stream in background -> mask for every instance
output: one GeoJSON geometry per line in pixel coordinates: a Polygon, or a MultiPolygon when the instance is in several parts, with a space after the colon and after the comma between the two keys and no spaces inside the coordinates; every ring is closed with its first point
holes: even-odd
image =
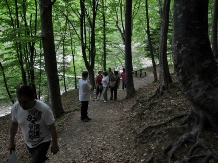
{"type": "Polygon", "coordinates": [[[11,113],[11,109],[12,105],[8,104],[0,104],[0,117],[2,117],[11,113]]]}
{"type": "MultiPolygon", "coordinates": [[[[11,109],[12,105],[11,103],[7,104],[0,104],[0,117],[6,116],[7,115],[11,113],[11,109]]],[[[149,60],[142,60],[141,62],[141,66],[139,66],[143,68],[150,67],[152,64],[150,60],[149,60]]],[[[117,66],[117,67],[113,69],[115,69],[121,73],[123,68],[122,66],[117,66]]],[[[133,69],[140,68],[138,67],[137,67],[133,66],[133,69]]],[[[64,90],[61,90],[61,94],[65,93],[64,92],[64,90]]],[[[43,101],[43,96],[42,98],[41,96],[42,99],[39,99],[43,101]]]]}

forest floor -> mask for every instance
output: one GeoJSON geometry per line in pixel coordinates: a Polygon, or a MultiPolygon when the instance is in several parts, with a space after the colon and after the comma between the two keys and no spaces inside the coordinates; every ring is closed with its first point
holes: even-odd
{"type": "MultiPolygon", "coordinates": [[[[62,104],[66,112],[64,116],[57,121],[58,141],[60,149],[59,154],[53,155],[49,152],[49,163],[144,163],[148,162],[157,163],[167,163],[167,158],[162,154],[164,148],[170,143],[175,140],[186,131],[187,125],[180,125],[181,121],[190,111],[190,104],[183,96],[173,74],[174,83],[170,85],[170,90],[162,95],[158,95],[152,98],[160,83],[153,83],[153,76],[152,71],[148,69],[146,76],[138,77],[134,77],[134,86],[136,90],[134,98],[126,99],[126,90],[118,89],[118,99],[115,101],[110,99],[107,103],[103,103],[103,100],[95,101],[91,100],[89,104],[89,117],[93,119],[87,123],[80,120],[80,103],[78,100],[78,90],[74,90],[67,92],[62,95],[62,104]]],[[[10,120],[9,115],[0,118],[0,163],[6,162],[9,153],[7,149],[8,141],[8,131],[10,120]]],[[[29,163],[29,156],[23,141],[20,129],[16,138],[16,152],[19,159],[19,163],[29,163]]],[[[201,135],[205,140],[209,148],[211,148],[215,154],[218,154],[218,134],[214,131],[207,131],[201,135]]],[[[174,163],[180,162],[187,155],[192,143],[186,142],[175,154],[172,161],[174,163]]],[[[110,93],[108,90],[108,97],[110,93]]],[[[210,163],[215,162],[211,160],[210,163]]]]}

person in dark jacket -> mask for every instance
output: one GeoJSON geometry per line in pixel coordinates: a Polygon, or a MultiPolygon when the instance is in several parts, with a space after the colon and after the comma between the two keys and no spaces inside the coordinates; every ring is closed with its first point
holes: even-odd
{"type": "Polygon", "coordinates": [[[116,100],[117,98],[117,89],[119,89],[120,81],[120,79],[118,75],[118,71],[114,71],[114,73],[112,77],[110,79],[111,84],[112,82],[116,82],[117,83],[113,86],[115,87],[110,86],[110,91],[111,93],[110,100],[114,100],[112,99],[116,100]]]}

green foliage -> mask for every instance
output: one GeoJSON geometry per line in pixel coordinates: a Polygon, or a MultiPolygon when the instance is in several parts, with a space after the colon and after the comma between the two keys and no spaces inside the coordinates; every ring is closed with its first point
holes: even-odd
{"type": "MultiPolygon", "coordinates": [[[[34,68],[35,84],[41,93],[47,95],[47,80],[44,63],[42,47],[40,43],[42,39],[41,37],[40,20],[39,4],[35,4],[35,1],[28,0],[24,1],[18,0],[18,20],[16,17],[15,2],[11,0],[6,1],[0,1],[1,10],[0,15],[0,61],[4,68],[5,77],[10,91],[14,97],[15,87],[22,82],[21,65],[21,59],[23,62],[23,67],[26,75],[34,68]],[[30,45],[34,45],[34,64],[30,67],[30,45]],[[23,55],[20,55],[21,51],[23,55]]],[[[81,72],[86,69],[81,51],[80,24],[80,0],[73,1],[69,0],[58,0],[53,6],[53,22],[58,71],[61,89],[64,88],[64,79],[68,90],[74,88],[74,74],[81,77],[81,72]],[[75,62],[73,65],[73,54],[75,57],[75,62]],[[74,73],[74,65],[76,69],[74,73]]],[[[95,34],[95,50],[96,54],[94,71],[103,70],[103,11],[105,11],[106,25],[106,49],[107,67],[115,68],[120,65],[124,67],[125,63],[124,57],[125,51],[120,32],[117,25],[122,29],[122,23],[125,28],[125,4],[120,4],[121,1],[115,0],[106,0],[103,7],[102,1],[98,1],[95,34]]],[[[146,30],[145,5],[145,1],[133,1],[132,44],[132,58],[134,66],[141,67],[142,61],[150,57],[149,52],[146,30]]],[[[149,10],[150,32],[156,60],[158,60],[160,32],[161,26],[161,16],[160,14],[162,9],[158,1],[149,0],[149,10]]],[[[170,22],[167,47],[168,51],[169,64],[172,64],[172,54],[171,50],[172,38],[172,1],[170,15],[170,22]]],[[[8,97],[3,80],[3,72],[0,70],[0,99],[8,99],[8,97]]],[[[92,25],[86,17],[86,22],[87,42],[88,47],[90,40],[90,28],[92,25]]],[[[92,19],[91,8],[92,6],[91,1],[85,1],[86,11],[89,15],[89,18],[92,19]]],[[[213,1],[209,0],[209,24],[211,27],[211,22],[213,6],[213,1]]],[[[89,53],[86,50],[88,58],[89,53]]],[[[28,83],[30,82],[27,76],[28,83]]]]}

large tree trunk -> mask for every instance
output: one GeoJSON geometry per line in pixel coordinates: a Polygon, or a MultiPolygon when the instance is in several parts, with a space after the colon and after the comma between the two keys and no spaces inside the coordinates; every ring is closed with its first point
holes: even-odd
{"type": "MultiPolygon", "coordinates": [[[[216,156],[211,152],[209,148],[205,148],[205,144],[200,141],[199,134],[206,128],[211,127],[218,128],[218,68],[211,49],[208,34],[208,0],[175,0],[174,5],[174,24],[173,42],[175,43],[173,47],[175,68],[177,76],[179,80],[181,90],[190,102],[191,102],[192,106],[191,114],[187,117],[186,121],[189,125],[188,131],[175,143],[167,147],[165,151],[171,159],[176,150],[181,147],[181,144],[184,143],[190,139],[196,140],[196,144],[190,149],[189,154],[194,152],[199,147],[203,147],[205,151],[205,158],[199,157],[202,162],[208,162],[211,158],[218,161],[216,156]]],[[[189,161],[194,157],[190,157],[185,159],[189,161]]]]}
{"type": "Polygon", "coordinates": [[[126,7],[125,24],[125,30],[126,28],[125,37],[125,59],[126,77],[127,94],[126,98],[130,98],[134,96],[135,92],[135,90],[133,80],[132,69],[133,71],[132,60],[132,50],[131,45],[132,27],[132,0],[126,0],[126,7]]]}
{"type": "Polygon", "coordinates": [[[64,111],[62,107],[61,97],[60,94],[60,90],[58,74],[57,67],[56,55],[54,41],[53,29],[52,18],[52,7],[53,3],[49,0],[40,0],[40,16],[41,20],[42,40],[44,52],[45,66],[46,74],[48,79],[49,95],[51,106],[54,114],[57,118],[61,116],[61,114],[65,112],[64,111]]]}
{"type": "Polygon", "coordinates": [[[208,4],[208,0],[196,0],[192,1],[192,3],[188,0],[176,0],[175,2],[180,5],[175,5],[174,20],[174,43],[175,43],[173,51],[174,53],[174,62],[176,71],[180,84],[182,90],[187,98],[190,100],[197,110],[195,110],[196,113],[206,117],[214,126],[214,127],[218,126],[218,122],[217,118],[218,112],[218,88],[218,68],[212,53],[208,36],[208,10],[207,8],[208,4]],[[183,6],[185,9],[184,11],[183,6]]]}
{"type": "Polygon", "coordinates": [[[160,73],[159,77],[160,83],[160,90],[161,94],[164,90],[168,90],[169,88],[169,84],[172,83],[171,75],[170,75],[168,63],[167,56],[167,37],[169,22],[169,18],[170,4],[170,0],[164,0],[164,4],[162,14],[162,23],[160,36],[160,40],[159,57],[160,73]]]}

